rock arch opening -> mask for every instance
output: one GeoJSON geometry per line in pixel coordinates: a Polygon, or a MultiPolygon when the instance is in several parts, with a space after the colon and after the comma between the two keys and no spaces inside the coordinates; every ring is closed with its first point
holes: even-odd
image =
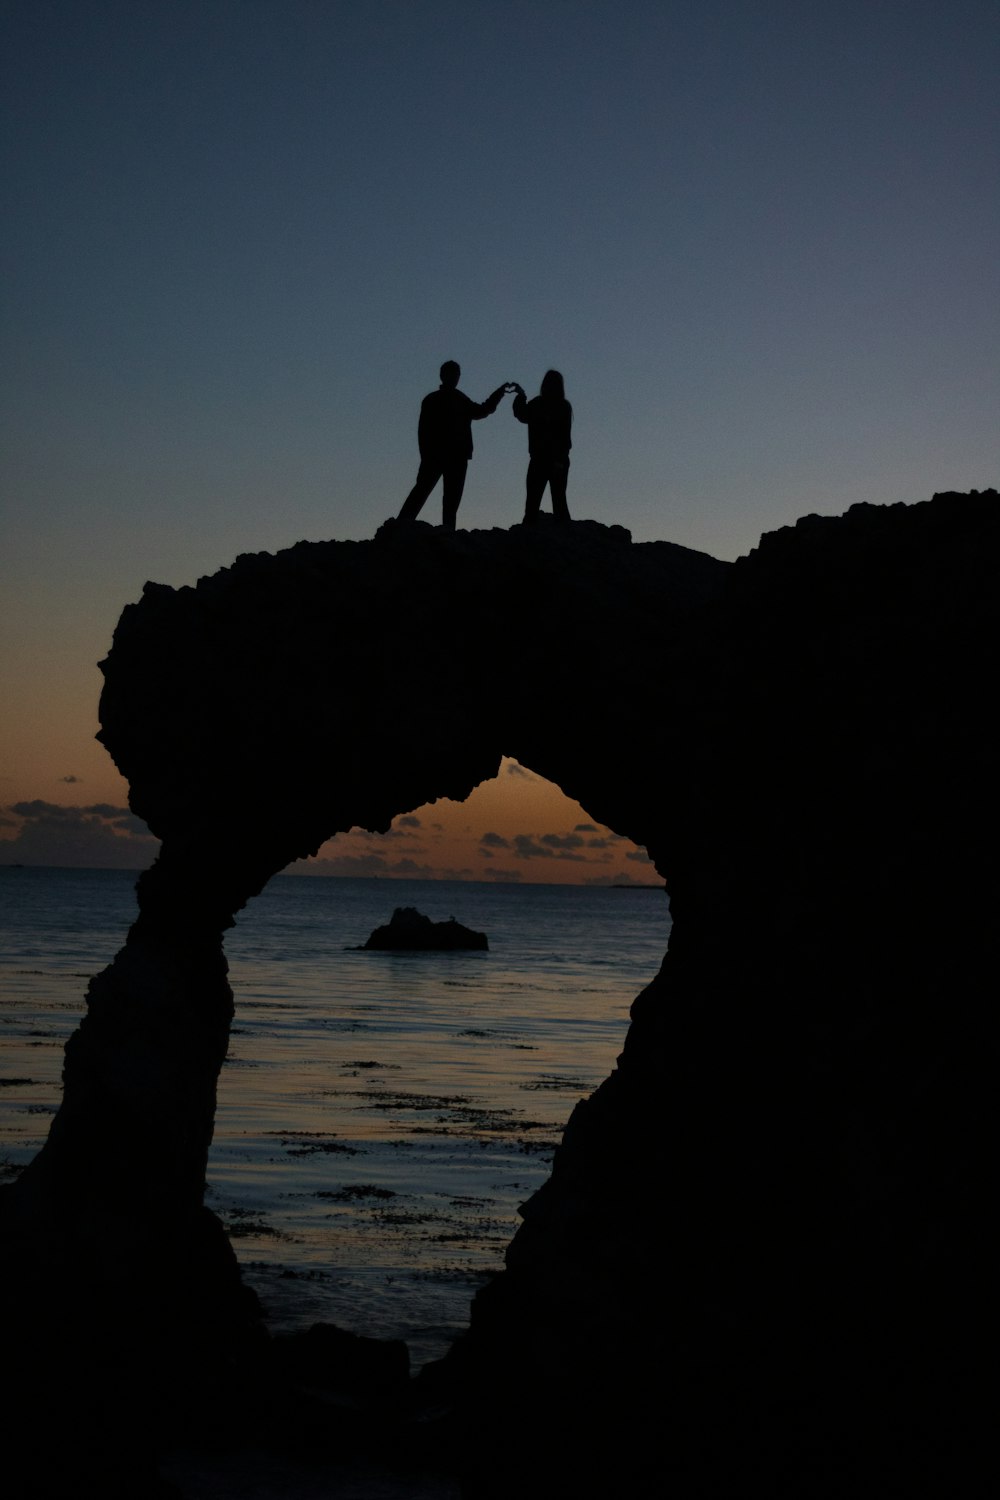
{"type": "Polygon", "coordinates": [[[467,1323],[470,1298],[485,1277],[500,1271],[521,1203],[542,1185],[570,1110],[608,1075],[625,1039],[630,1003],[659,967],[669,924],[665,892],[630,875],[649,864],[632,843],[599,826],[556,788],[515,762],[503,761],[499,775],[460,804],[441,801],[397,816],[384,836],[358,829],[325,844],[303,874],[275,878],[240,916],[225,942],[236,1009],[227,1064],[222,1069],[206,1200],[231,1234],[246,1282],[260,1294],[272,1329],[329,1320],[360,1333],[406,1338],[417,1364],[439,1354],[467,1323]],[[491,938],[488,955],[384,955],[351,951],[400,904],[413,904],[437,921],[455,915],[491,938]],[[539,872],[576,876],[575,883],[538,881],[539,872]],[[610,888],[625,875],[637,889],[610,888]]]}
{"type": "Polygon", "coordinates": [[[508,756],[501,756],[497,774],[478,784],[460,801],[444,797],[395,815],[385,833],[355,827],[326,841],[312,858],[294,863],[288,870],[295,874],[402,879],[605,885],[663,884],[646,852],[625,835],[594,821],[589,812],[554,783],[508,756]]]}

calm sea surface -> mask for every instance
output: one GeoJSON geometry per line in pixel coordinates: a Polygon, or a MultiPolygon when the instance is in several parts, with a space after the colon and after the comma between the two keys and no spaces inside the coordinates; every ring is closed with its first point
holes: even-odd
{"type": "MultiPolygon", "coordinates": [[[[630,1003],[658,969],[670,927],[663,891],[287,877],[276,877],[225,939],[237,1009],[229,1055],[222,1073],[207,1201],[228,1226],[247,1278],[260,1294],[272,1328],[289,1328],[324,1319],[361,1333],[407,1339],[415,1365],[438,1355],[465,1324],[475,1286],[498,1268],[517,1223],[517,1207],[545,1180],[555,1144],[573,1106],[609,1073],[623,1042],[630,1003]],[[452,916],[489,936],[489,953],[393,955],[349,951],[402,905],[413,905],[436,921],[452,916]]],[[[136,912],[132,872],[0,868],[0,1172],[9,1181],[40,1147],[59,1099],[62,1046],[82,1013],[87,980],[114,957],[136,912]]]]}

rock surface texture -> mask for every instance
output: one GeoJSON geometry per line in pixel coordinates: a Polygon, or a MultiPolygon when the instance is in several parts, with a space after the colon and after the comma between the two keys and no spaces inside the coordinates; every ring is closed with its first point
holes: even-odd
{"type": "Polygon", "coordinates": [[[638,1494],[651,1475],[663,1495],[821,1497],[969,1493],[980,1294],[969,1271],[981,1230],[986,1089],[975,1081],[996,970],[995,691],[997,496],[994,491],[802,519],[733,564],[591,523],[451,535],[421,524],[387,523],[370,543],[303,543],[277,556],[249,555],[190,589],[152,585],[123,614],[105,670],[101,737],[131,785],[131,805],[164,844],[139,884],[140,915],[115,963],[91,984],[87,1017],[67,1047],[65,1100],[45,1149],[5,1197],[6,1237],[34,1320],[41,1287],[60,1259],[75,1267],[125,1354],[181,1338],[232,1349],[247,1318],[231,1256],[201,1198],[217,1080],[232,1010],[221,940],[233,914],[282,867],[351,825],[385,830],[393,816],[442,795],[461,800],[509,754],[583,803],[589,815],[646,847],[669,888],[674,930],[660,975],[636,1001],[626,1047],[612,1076],[573,1112],[549,1183],[528,1203],[504,1273],[476,1298],[470,1332],[449,1359],[463,1394],[468,1496],[638,1494]],[[285,790],[270,808],[257,795],[262,777],[285,790]]]}

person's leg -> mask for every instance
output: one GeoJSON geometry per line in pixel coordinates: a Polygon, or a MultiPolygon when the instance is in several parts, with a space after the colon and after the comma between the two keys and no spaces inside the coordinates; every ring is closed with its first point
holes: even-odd
{"type": "Polygon", "coordinates": [[[443,470],[443,498],[442,525],[448,529],[455,530],[458,510],[464,489],[468,459],[450,460],[443,470]]]}
{"type": "Polygon", "coordinates": [[[399,514],[399,519],[411,520],[416,518],[426,500],[442,475],[442,467],[439,461],[421,460],[415,484],[404,502],[399,514]]]}
{"type": "Polygon", "coordinates": [[[568,459],[563,463],[555,463],[550,467],[549,480],[554,515],[557,520],[566,521],[570,520],[566,497],[569,463],[568,459]]]}
{"type": "Polygon", "coordinates": [[[526,478],[526,502],[524,522],[533,522],[538,516],[542,498],[548,477],[547,464],[536,458],[530,458],[526,478]]]}

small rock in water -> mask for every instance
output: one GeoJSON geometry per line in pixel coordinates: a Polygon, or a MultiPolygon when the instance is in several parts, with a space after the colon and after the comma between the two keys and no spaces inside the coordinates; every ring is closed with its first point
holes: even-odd
{"type": "Polygon", "coordinates": [[[396,908],[390,923],[376,928],[360,950],[403,951],[456,951],[461,950],[488,951],[488,940],[486,934],[471,930],[452,918],[445,922],[433,922],[414,907],[396,908]]]}

